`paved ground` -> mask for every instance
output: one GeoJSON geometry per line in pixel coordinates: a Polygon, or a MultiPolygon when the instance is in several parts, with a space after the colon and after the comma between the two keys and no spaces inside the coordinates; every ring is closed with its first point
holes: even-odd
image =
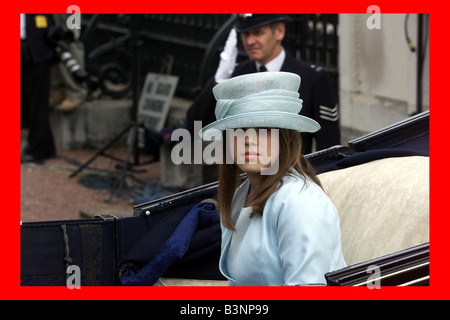
{"type": "MultiPolygon", "coordinates": [[[[89,165],[90,169],[107,170],[111,173],[93,170],[86,170],[69,179],[71,174],[97,152],[97,150],[71,150],[69,151],[59,151],[56,158],[47,160],[43,165],[30,164],[21,164],[21,201],[21,220],[25,222],[32,221],[79,219],[86,215],[100,214],[133,215],[133,204],[127,195],[118,196],[113,192],[117,187],[98,189],[92,187],[108,186],[113,178],[117,179],[122,171],[115,167],[119,162],[103,156],[99,156],[89,165]],[[83,180],[88,182],[81,183],[83,180]]],[[[129,178],[125,181],[134,188],[142,187],[148,182],[160,179],[160,165],[158,161],[150,164],[133,167],[145,171],[132,174],[142,183],[129,178]]],[[[107,150],[107,152],[121,159],[125,159],[127,149],[124,145],[107,150]]],[[[151,160],[151,155],[139,154],[139,164],[151,160]]]]}

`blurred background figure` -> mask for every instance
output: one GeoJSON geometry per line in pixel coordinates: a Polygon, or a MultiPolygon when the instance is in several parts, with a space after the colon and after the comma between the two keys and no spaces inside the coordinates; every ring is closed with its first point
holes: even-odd
{"type": "Polygon", "coordinates": [[[50,67],[56,56],[56,53],[48,38],[49,27],[53,25],[53,21],[51,15],[43,14],[21,14],[21,98],[21,128],[28,128],[27,144],[21,155],[21,163],[26,162],[36,162],[41,163],[48,158],[54,157],[56,153],[53,135],[49,121],[50,67]]]}
{"type": "Polygon", "coordinates": [[[300,97],[303,101],[303,107],[300,114],[314,119],[321,125],[321,129],[316,133],[302,133],[303,147],[302,152],[306,154],[340,144],[340,138],[339,115],[337,94],[330,76],[323,68],[296,59],[283,48],[282,42],[286,34],[286,28],[285,24],[291,20],[290,15],[280,14],[239,14],[234,28],[230,34],[221,56],[221,60],[215,76],[201,92],[187,112],[187,127],[193,133],[193,122],[201,119],[203,127],[215,120],[214,111],[215,103],[211,88],[230,77],[251,73],[265,71],[284,71],[298,74],[301,78],[301,83],[299,91],[300,97]],[[239,34],[248,59],[236,64],[237,50],[236,46],[237,42],[235,29],[239,34]]]}
{"type": "MultiPolygon", "coordinates": [[[[85,101],[88,91],[85,81],[86,74],[78,78],[78,73],[71,72],[66,63],[62,60],[61,62],[53,66],[51,72],[51,85],[50,106],[64,112],[69,112],[77,108],[85,101]]],[[[67,14],[54,14],[53,17],[55,23],[55,27],[53,33],[53,37],[54,41],[59,43],[59,45],[64,47],[65,52],[69,53],[74,59],[73,61],[78,64],[81,70],[84,70],[85,65],[84,60],[84,45],[80,39],[81,33],[81,29],[74,28],[72,29],[67,28],[67,18],[71,15],[67,14]]]]}

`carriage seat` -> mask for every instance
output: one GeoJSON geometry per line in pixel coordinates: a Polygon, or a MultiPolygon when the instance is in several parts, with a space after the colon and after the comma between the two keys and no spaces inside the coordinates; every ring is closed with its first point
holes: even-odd
{"type": "Polygon", "coordinates": [[[415,156],[386,158],[339,170],[328,172],[318,175],[326,192],[335,205],[339,213],[341,226],[342,246],[343,252],[347,265],[352,265],[428,242],[429,238],[429,157],[415,156]]]}

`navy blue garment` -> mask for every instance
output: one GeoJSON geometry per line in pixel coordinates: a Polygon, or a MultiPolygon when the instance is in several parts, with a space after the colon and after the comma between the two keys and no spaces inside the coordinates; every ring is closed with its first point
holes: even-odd
{"type": "Polygon", "coordinates": [[[56,155],[56,149],[53,134],[49,119],[50,113],[49,103],[51,72],[51,66],[56,56],[55,51],[48,38],[49,30],[54,24],[52,16],[47,14],[26,14],[25,17],[26,38],[21,40],[20,92],[21,96],[21,127],[29,129],[27,140],[27,145],[23,153],[23,159],[30,158],[38,162],[43,161],[56,155]]]}
{"type": "Polygon", "coordinates": [[[171,137],[172,132],[178,127],[165,127],[159,131],[152,129],[145,129],[144,139],[145,149],[147,153],[154,156],[154,161],[158,161],[160,158],[160,146],[164,145],[165,146],[169,146],[172,144],[171,137]]]}
{"type": "Polygon", "coordinates": [[[170,237],[151,260],[146,265],[136,272],[131,269],[127,269],[122,276],[121,280],[122,285],[137,286],[151,286],[158,280],[171,265],[183,257],[189,246],[191,239],[197,228],[204,228],[218,222],[218,211],[213,203],[209,202],[201,202],[193,207],[186,215],[174,231],[170,237]]]}

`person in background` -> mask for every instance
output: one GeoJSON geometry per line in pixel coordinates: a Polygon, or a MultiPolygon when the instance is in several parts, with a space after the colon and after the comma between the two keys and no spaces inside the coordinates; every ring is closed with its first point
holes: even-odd
{"type": "Polygon", "coordinates": [[[21,95],[21,128],[28,128],[27,144],[21,155],[21,163],[26,162],[33,162],[42,163],[44,160],[55,156],[56,154],[54,139],[49,120],[50,69],[52,62],[54,62],[56,57],[54,48],[48,40],[48,32],[49,28],[53,23],[51,15],[45,14],[21,14],[20,18],[21,26],[20,34],[21,40],[21,81],[20,85],[21,95]]]}
{"type": "Polygon", "coordinates": [[[286,33],[285,23],[291,19],[287,14],[240,14],[234,27],[231,31],[224,48],[218,68],[214,78],[204,87],[188,110],[186,122],[188,130],[193,134],[193,122],[202,120],[202,125],[205,126],[214,121],[214,109],[215,101],[211,89],[218,83],[235,76],[263,71],[282,71],[294,73],[301,77],[301,85],[299,91],[303,104],[301,114],[316,120],[321,125],[321,130],[316,133],[302,133],[303,145],[302,153],[306,154],[340,144],[339,113],[336,94],[331,77],[323,68],[296,59],[283,49],[282,42],[286,33]],[[237,51],[237,32],[240,33],[241,40],[248,57],[248,59],[236,65],[237,51]],[[315,143],[315,148],[313,148],[313,139],[315,143]]]}

